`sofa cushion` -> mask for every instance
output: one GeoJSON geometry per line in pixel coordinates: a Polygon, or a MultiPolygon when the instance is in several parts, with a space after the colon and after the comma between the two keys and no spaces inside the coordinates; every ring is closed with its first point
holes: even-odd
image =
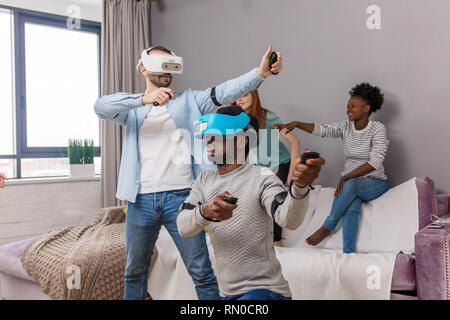
{"type": "Polygon", "coordinates": [[[392,284],[391,291],[416,291],[416,280],[415,263],[415,259],[414,255],[399,253],[396,258],[394,269],[392,277],[392,284]]]}
{"type": "Polygon", "coordinates": [[[28,244],[35,238],[31,238],[15,242],[0,246],[0,270],[11,275],[24,279],[34,281],[27,273],[24,269],[20,260],[23,253],[28,244]]]}

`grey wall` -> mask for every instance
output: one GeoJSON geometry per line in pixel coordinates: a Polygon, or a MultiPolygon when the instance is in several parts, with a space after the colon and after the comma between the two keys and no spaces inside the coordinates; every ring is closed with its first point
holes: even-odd
{"type": "MultiPolygon", "coordinates": [[[[384,123],[388,127],[391,144],[384,166],[394,186],[414,176],[428,176],[434,179],[440,192],[450,193],[450,150],[449,146],[450,130],[449,122],[450,114],[450,1],[446,0],[312,0],[165,0],[154,3],[152,9],[152,39],[154,44],[166,45],[184,58],[186,73],[175,77],[174,89],[202,89],[237,76],[258,65],[261,57],[270,43],[283,54],[284,69],[280,75],[267,80],[260,89],[263,105],[277,113],[283,121],[326,122],[346,119],[345,109],[349,90],[357,82],[368,81],[381,87],[385,94],[385,106],[372,118],[384,123]],[[366,28],[366,9],[369,4],[380,5],[382,29],[371,31],[366,28]]],[[[328,160],[318,183],[328,186],[336,186],[343,163],[342,143],[338,140],[326,140],[296,130],[302,146],[319,151],[328,160]]]]}

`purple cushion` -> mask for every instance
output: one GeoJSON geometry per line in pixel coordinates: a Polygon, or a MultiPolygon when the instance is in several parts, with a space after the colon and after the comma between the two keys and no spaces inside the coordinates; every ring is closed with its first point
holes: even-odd
{"type": "Polygon", "coordinates": [[[31,239],[27,239],[15,242],[0,246],[0,271],[13,275],[20,278],[29,280],[34,281],[26,272],[23,267],[20,259],[25,249],[28,245],[34,238],[29,238],[31,239]]]}
{"type": "Polygon", "coordinates": [[[435,191],[435,186],[433,180],[428,177],[424,177],[422,178],[416,178],[416,184],[418,192],[419,221],[419,230],[427,226],[431,221],[431,215],[437,215],[437,201],[435,191]]]}
{"type": "Polygon", "coordinates": [[[401,253],[397,255],[392,278],[392,282],[391,291],[412,291],[416,290],[416,283],[415,260],[415,256],[401,253]]]}

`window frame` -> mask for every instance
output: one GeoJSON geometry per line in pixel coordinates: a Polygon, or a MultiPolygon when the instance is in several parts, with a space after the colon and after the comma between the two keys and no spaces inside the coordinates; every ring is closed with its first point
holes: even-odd
{"type": "MultiPolygon", "coordinates": [[[[67,16],[46,13],[0,5],[0,8],[8,9],[13,17],[13,60],[14,90],[13,95],[15,118],[15,126],[14,149],[15,153],[12,155],[0,155],[0,159],[15,159],[16,179],[22,179],[21,160],[25,158],[63,158],[67,157],[67,146],[59,147],[29,147],[27,144],[26,80],[25,65],[25,24],[27,22],[46,26],[67,29],[67,16]]],[[[80,28],[73,31],[94,33],[98,35],[98,71],[99,89],[98,96],[101,96],[101,23],[84,19],[80,19],[80,28]]],[[[95,148],[95,157],[101,157],[101,126],[99,121],[99,142],[100,146],[95,148]]]]}

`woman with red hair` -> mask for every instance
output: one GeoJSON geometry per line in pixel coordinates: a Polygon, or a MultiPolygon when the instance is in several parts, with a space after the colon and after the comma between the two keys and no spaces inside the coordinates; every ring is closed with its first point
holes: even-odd
{"type": "MultiPolygon", "coordinates": [[[[251,92],[247,95],[237,100],[234,104],[239,106],[248,114],[252,115],[257,118],[259,125],[259,145],[251,153],[255,163],[258,165],[268,167],[277,175],[284,184],[289,184],[291,180],[295,160],[299,157],[300,144],[296,136],[292,133],[287,133],[285,129],[280,131],[272,125],[277,124],[283,124],[278,116],[262,106],[257,89],[251,92]],[[291,152],[289,152],[285,145],[280,140],[278,144],[279,148],[278,157],[271,152],[272,141],[272,137],[279,137],[278,132],[288,141],[291,146],[291,152]]],[[[274,222],[274,244],[281,247],[282,234],[282,228],[274,222]]]]}

